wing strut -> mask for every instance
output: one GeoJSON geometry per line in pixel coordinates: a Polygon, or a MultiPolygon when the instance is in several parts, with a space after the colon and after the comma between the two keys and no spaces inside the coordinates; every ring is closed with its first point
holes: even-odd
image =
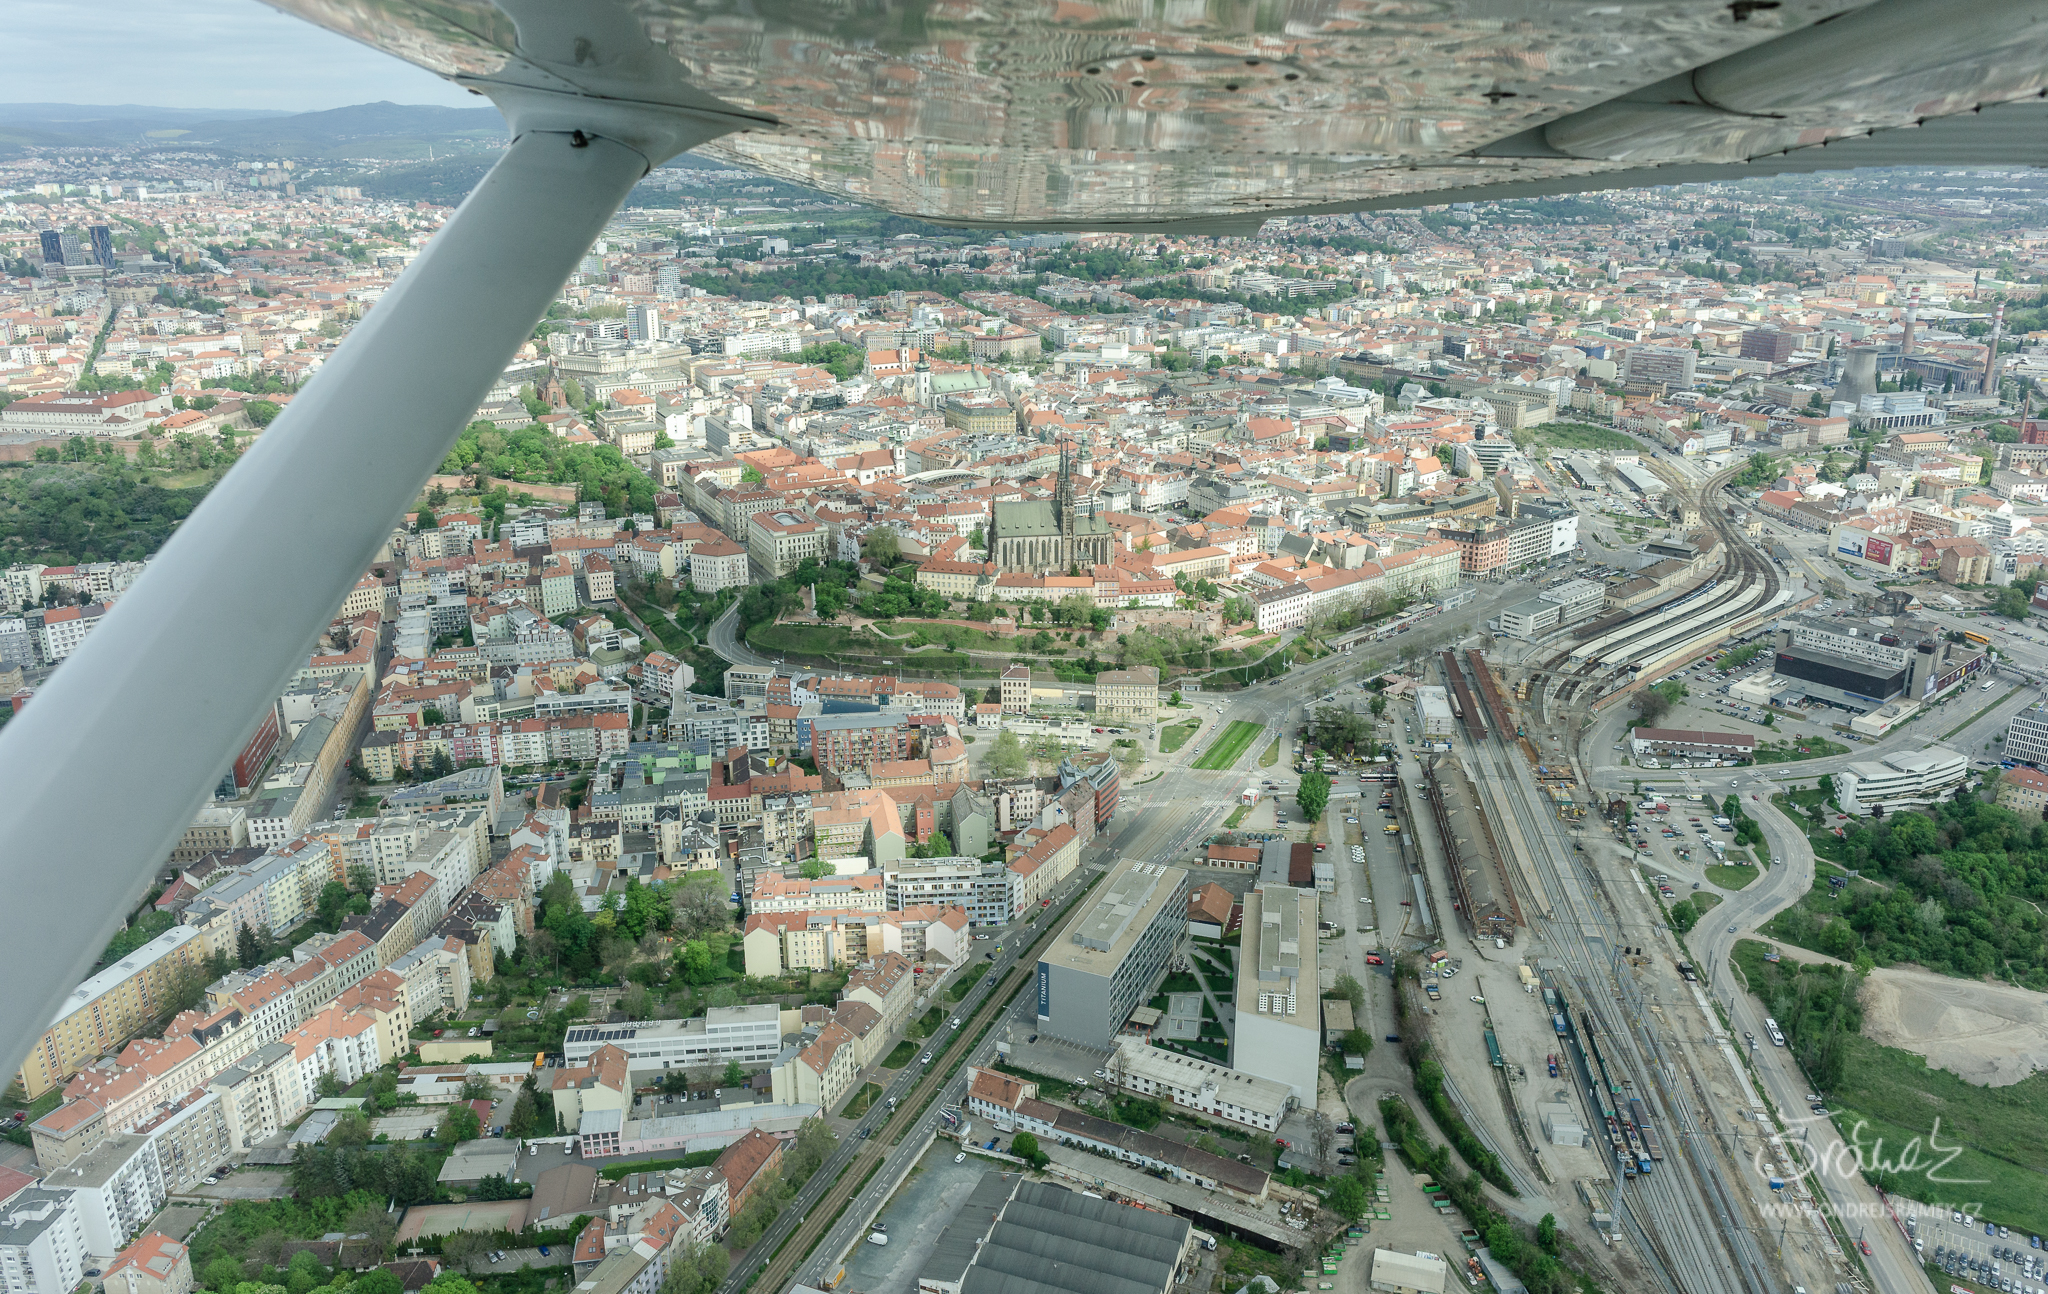
{"type": "MultiPolygon", "coordinates": [[[[0,737],[0,1020],[0,1076],[12,1076],[174,847],[262,711],[288,681],[374,555],[610,216],[658,157],[592,132],[528,128],[276,421],[171,538],[131,590],[0,737]]],[[[676,152],[733,128],[706,120],[676,152]]]]}

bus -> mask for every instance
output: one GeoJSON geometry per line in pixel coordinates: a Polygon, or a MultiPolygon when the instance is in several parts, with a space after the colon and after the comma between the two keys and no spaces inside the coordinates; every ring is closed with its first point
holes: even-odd
{"type": "Polygon", "coordinates": [[[1972,630],[1965,630],[1963,635],[1966,641],[1979,646],[1987,646],[1990,642],[1988,636],[1972,630]]]}
{"type": "Polygon", "coordinates": [[[533,1062],[533,1069],[537,1071],[544,1068],[545,1060],[545,1052],[537,1052],[533,1062]]]}

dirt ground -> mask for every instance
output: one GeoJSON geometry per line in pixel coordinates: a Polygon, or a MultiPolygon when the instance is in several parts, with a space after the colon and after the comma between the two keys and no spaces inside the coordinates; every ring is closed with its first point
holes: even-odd
{"type": "Polygon", "coordinates": [[[2015,1084],[2048,1065],[2048,996],[2011,986],[1956,979],[1922,971],[1879,968],[1871,973],[1862,991],[1864,1034],[1875,1042],[1921,1054],[1931,1067],[1947,1070],[1972,1083],[1995,1088],[2015,1084]]]}

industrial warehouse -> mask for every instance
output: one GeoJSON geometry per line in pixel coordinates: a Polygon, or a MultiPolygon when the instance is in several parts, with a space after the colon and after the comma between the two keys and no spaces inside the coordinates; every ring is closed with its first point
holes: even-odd
{"type": "Polygon", "coordinates": [[[916,1280],[919,1294],[1170,1294],[1193,1257],[1194,1232],[1186,1220],[1161,1212],[1108,1201],[1057,1185],[992,1171],[982,1176],[953,1222],[944,1230],[916,1280]]]}

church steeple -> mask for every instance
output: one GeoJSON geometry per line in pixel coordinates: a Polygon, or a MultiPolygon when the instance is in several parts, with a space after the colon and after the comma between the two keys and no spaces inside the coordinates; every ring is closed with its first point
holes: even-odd
{"type": "Polygon", "coordinates": [[[1075,514],[1075,494],[1068,452],[1069,442],[1064,436],[1060,441],[1060,457],[1054,502],[1059,532],[1064,540],[1076,535],[1075,514]]]}

